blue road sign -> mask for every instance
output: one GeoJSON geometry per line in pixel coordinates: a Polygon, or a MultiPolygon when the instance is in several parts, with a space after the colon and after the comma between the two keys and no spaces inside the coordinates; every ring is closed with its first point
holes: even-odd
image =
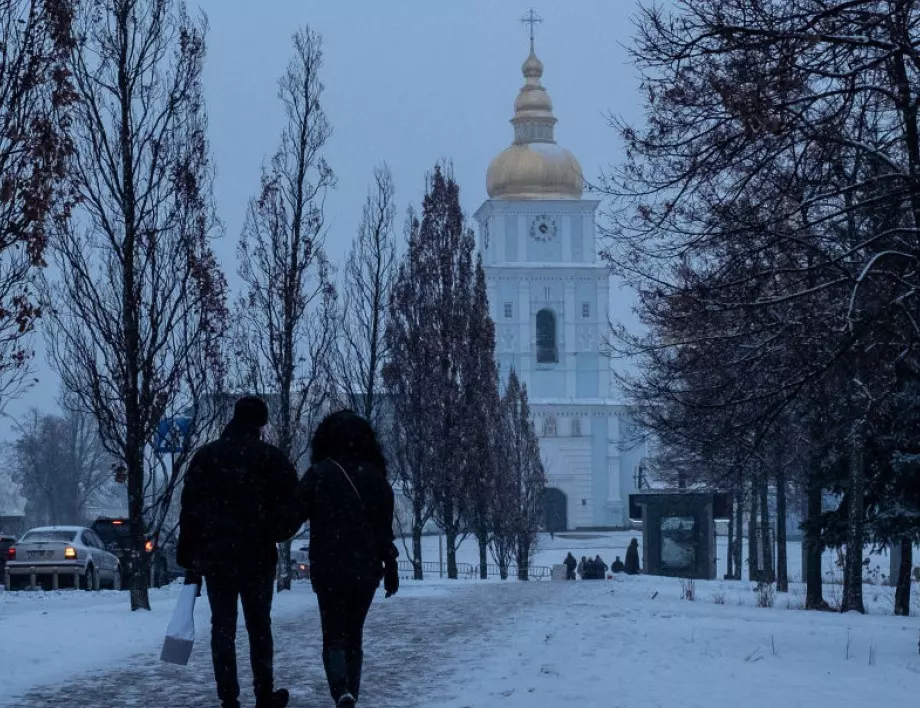
{"type": "Polygon", "coordinates": [[[188,435],[191,421],[190,418],[182,417],[164,419],[158,424],[155,443],[155,454],[176,453],[181,452],[184,442],[188,435]]]}

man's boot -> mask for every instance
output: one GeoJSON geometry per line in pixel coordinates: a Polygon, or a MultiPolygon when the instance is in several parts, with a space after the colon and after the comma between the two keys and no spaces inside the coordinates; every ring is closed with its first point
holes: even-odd
{"type": "Polygon", "coordinates": [[[357,702],[359,696],[363,662],[363,651],[359,650],[347,650],[346,657],[348,682],[348,690],[357,702]]]}
{"type": "Polygon", "coordinates": [[[340,649],[323,649],[323,661],[329,687],[333,699],[339,707],[344,706],[349,707],[354,705],[354,699],[348,691],[348,670],[345,650],[340,649]],[[352,702],[348,703],[349,698],[352,702]]]}
{"type": "Polygon", "coordinates": [[[258,698],[256,702],[256,708],[286,708],[289,702],[289,692],[284,689],[273,691],[273,692],[267,696],[258,698]]]}

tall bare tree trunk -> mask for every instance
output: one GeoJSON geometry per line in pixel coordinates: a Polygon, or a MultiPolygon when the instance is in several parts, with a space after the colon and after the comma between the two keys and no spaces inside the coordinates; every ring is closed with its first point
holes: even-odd
{"type": "Polygon", "coordinates": [[[807,491],[807,522],[804,542],[806,550],[806,609],[823,610],[829,608],[823,597],[822,561],[824,546],[821,538],[820,521],[822,514],[822,506],[823,490],[814,470],[810,470],[807,491]]]}
{"type": "Polygon", "coordinates": [[[748,542],[749,556],[748,560],[749,576],[749,581],[760,581],[760,575],[758,562],[757,533],[757,509],[759,496],[756,476],[752,475],[751,483],[750,512],[748,523],[748,542]]]}
{"type": "Polygon", "coordinates": [[[450,579],[458,579],[458,570],[456,554],[457,546],[457,538],[459,534],[456,525],[452,524],[448,524],[444,529],[445,537],[447,561],[447,577],[450,579]]]}
{"type": "Polygon", "coordinates": [[[518,579],[522,581],[529,581],[529,567],[531,551],[531,547],[528,541],[521,541],[518,546],[517,557],[518,579]]]}
{"type": "Polygon", "coordinates": [[[768,471],[765,467],[760,478],[759,498],[760,502],[760,539],[764,565],[762,581],[772,583],[775,579],[772,542],[770,531],[770,518],[768,500],[768,471]]]}
{"type": "Polygon", "coordinates": [[[903,538],[898,542],[900,545],[900,559],[896,589],[895,598],[894,614],[898,616],[910,616],[910,602],[912,577],[911,576],[913,563],[912,552],[912,540],[909,538],[903,538]]]}
{"type": "Polygon", "coordinates": [[[479,553],[480,579],[483,580],[488,580],[488,541],[484,534],[482,537],[478,537],[479,553]]]}
{"type": "Polygon", "coordinates": [[[787,493],[785,471],[781,459],[776,471],[776,529],[777,557],[776,574],[777,592],[788,592],[788,567],[787,544],[787,493]]]}
{"type": "Polygon", "coordinates": [[[734,553],[734,544],[735,538],[734,531],[735,525],[734,523],[735,517],[734,498],[732,498],[731,507],[731,513],[728,524],[727,535],[727,550],[726,559],[727,565],[725,577],[727,580],[734,577],[733,569],[734,553]]]}
{"type": "Polygon", "coordinates": [[[417,501],[413,501],[412,508],[412,577],[416,580],[424,580],[424,574],[422,571],[422,531],[424,530],[425,522],[422,516],[422,507],[417,501]]]}
{"type": "Polygon", "coordinates": [[[865,613],[862,590],[863,574],[864,512],[865,483],[863,466],[864,460],[861,435],[855,430],[852,436],[849,464],[849,479],[847,497],[848,524],[843,596],[841,607],[841,612],[855,611],[861,613],[865,613]]]}
{"type": "Polygon", "coordinates": [[[735,579],[741,581],[743,573],[743,522],[744,510],[743,499],[744,495],[743,480],[742,474],[739,471],[737,486],[736,486],[735,513],[734,523],[735,525],[735,539],[734,548],[730,551],[734,554],[735,568],[735,579]]]}

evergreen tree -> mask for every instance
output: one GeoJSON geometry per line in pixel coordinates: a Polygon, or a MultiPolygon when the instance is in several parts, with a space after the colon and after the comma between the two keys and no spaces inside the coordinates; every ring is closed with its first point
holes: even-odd
{"type": "Polygon", "coordinates": [[[392,292],[384,339],[388,356],[383,368],[383,381],[388,394],[391,413],[388,440],[393,470],[402,492],[411,507],[411,521],[412,549],[406,549],[416,580],[423,580],[421,534],[432,513],[429,469],[434,462],[432,438],[434,434],[435,402],[430,394],[429,374],[436,365],[436,354],[429,320],[430,288],[434,281],[429,274],[420,233],[420,221],[410,209],[406,227],[407,252],[399,266],[392,292]]]}
{"type": "Polygon", "coordinates": [[[489,315],[485,273],[480,255],[477,259],[472,304],[470,312],[467,355],[463,362],[463,387],[465,398],[465,453],[463,457],[468,494],[468,525],[477,538],[479,549],[480,579],[486,579],[488,574],[488,549],[492,534],[492,508],[495,502],[496,478],[501,472],[497,453],[500,431],[498,421],[500,414],[500,401],[497,364],[495,358],[495,325],[489,315]]]}
{"type": "MultiPolygon", "coordinates": [[[[401,266],[394,291],[387,341],[392,353],[383,375],[393,401],[395,426],[391,438],[402,469],[401,474],[413,504],[413,536],[420,536],[422,520],[429,512],[446,535],[448,577],[457,578],[456,550],[462,539],[462,522],[468,519],[467,510],[470,499],[466,477],[471,466],[465,460],[472,434],[467,420],[470,406],[479,405],[468,389],[480,385],[480,366],[472,358],[471,331],[474,321],[473,253],[475,244],[472,231],[467,228],[459,200],[459,187],[448,170],[438,163],[429,178],[420,221],[412,219],[409,229],[409,252],[401,266]],[[421,502],[430,505],[426,513],[421,502]]],[[[421,546],[414,541],[414,562],[418,563],[421,546]]]]}
{"type": "Polygon", "coordinates": [[[546,477],[540,454],[539,444],[531,416],[526,388],[513,370],[509,376],[502,407],[503,425],[506,442],[503,446],[502,475],[499,485],[508,495],[501,499],[502,515],[510,517],[500,522],[498,534],[507,554],[514,551],[520,580],[528,580],[530,560],[534,551],[541,511],[541,500],[546,484],[546,477]]]}

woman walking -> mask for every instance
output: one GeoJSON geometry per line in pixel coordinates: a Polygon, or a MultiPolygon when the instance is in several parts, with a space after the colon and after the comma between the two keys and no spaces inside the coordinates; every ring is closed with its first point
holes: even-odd
{"type": "Polygon", "coordinates": [[[392,528],[394,505],[393,491],[387,479],[385,461],[373,430],[367,421],[351,411],[341,411],[326,417],[316,429],[311,445],[311,466],[300,483],[299,495],[303,514],[310,523],[310,578],[319,603],[323,637],[323,661],[331,694],[338,708],[352,708],[358,699],[363,661],[363,626],[376,590],[383,577],[387,598],[396,593],[399,585],[396,548],[392,528]]]}

